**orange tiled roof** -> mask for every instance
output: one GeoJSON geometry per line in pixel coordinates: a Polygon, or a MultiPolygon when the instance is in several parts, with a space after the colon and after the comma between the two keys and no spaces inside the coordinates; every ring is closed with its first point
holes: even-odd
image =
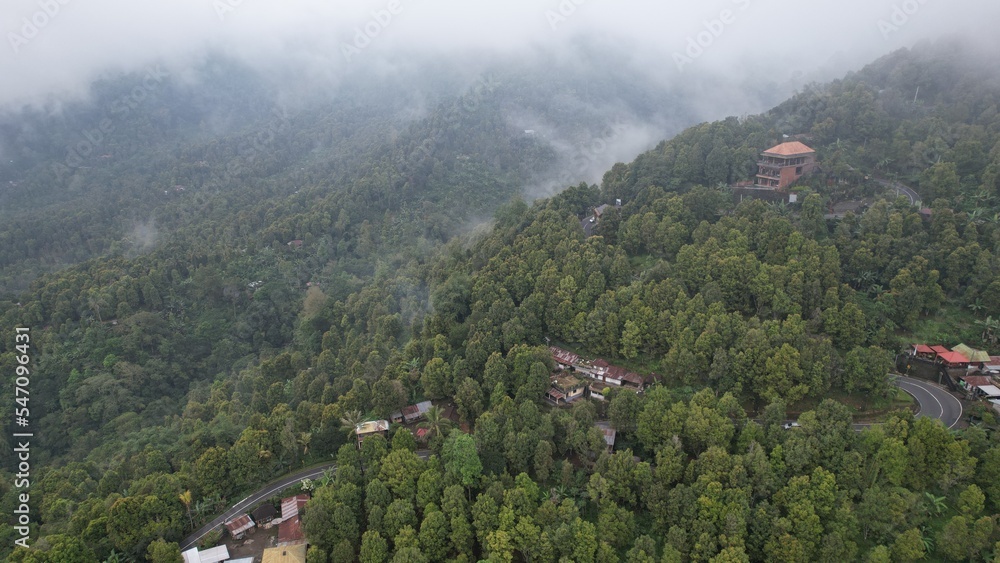
{"type": "Polygon", "coordinates": [[[765,154],[772,154],[782,156],[791,156],[810,153],[814,153],[815,151],[806,145],[798,141],[793,141],[780,144],[765,151],[765,154]]]}

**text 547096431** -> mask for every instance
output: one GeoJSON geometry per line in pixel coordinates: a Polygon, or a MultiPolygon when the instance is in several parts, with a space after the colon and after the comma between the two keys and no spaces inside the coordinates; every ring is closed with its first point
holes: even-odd
{"type": "Polygon", "coordinates": [[[15,529],[16,533],[15,544],[27,547],[30,530],[30,496],[28,490],[30,486],[30,440],[33,436],[32,432],[28,431],[30,423],[30,367],[31,363],[30,348],[30,328],[18,327],[15,331],[15,360],[14,399],[15,403],[14,414],[15,431],[13,435],[15,444],[14,451],[17,462],[14,487],[19,490],[14,511],[15,529]]]}

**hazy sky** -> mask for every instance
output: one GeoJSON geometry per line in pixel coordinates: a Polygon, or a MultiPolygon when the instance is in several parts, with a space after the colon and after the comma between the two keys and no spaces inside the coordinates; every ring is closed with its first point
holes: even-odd
{"type": "Polygon", "coordinates": [[[635,51],[636,59],[652,71],[671,78],[688,72],[723,71],[738,68],[767,73],[772,80],[786,80],[796,71],[821,80],[844,73],[897,48],[944,35],[991,36],[1000,23],[1000,2],[993,0],[861,0],[816,1],[758,0],[659,1],[563,0],[446,1],[414,0],[153,0],[134,2],[108,0],[9,0],[0,4],[0,19],[6,43],[0,50],[0,105],[40,104],[85,92],[88,83],[103,72],[140,69],[157,62],[171,69],[189,68],[204,54],[218,49],[265,69],[296,69],[308,78],[337,80],[352,64],[376,68],[389,60],[405,65],[405,54],[470,54],[494,52],[530,55],[533,49],[566,47],[582,36],[622,43],[635,51]]]}

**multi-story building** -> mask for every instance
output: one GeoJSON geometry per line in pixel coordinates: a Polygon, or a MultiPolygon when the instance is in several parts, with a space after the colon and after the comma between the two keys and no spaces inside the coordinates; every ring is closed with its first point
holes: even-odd
{"type": "Polygon", "coordinates": [[[784,190],[804,175],[809,173],[816,169],[817,164],[815,151],[801,142],[794,141],[780,144],[763,152],[758,163],[758,171],[755,182],[755,187],[784,190]]]}

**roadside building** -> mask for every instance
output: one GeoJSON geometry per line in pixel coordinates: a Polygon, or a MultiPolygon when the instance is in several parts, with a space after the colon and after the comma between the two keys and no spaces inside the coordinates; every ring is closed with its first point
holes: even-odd
{"type": "Polygon", "coordinates": [[[387,438],[389,429],[389,421],[385,420],[376,420],[374,421],[367,421],[357,425],[355,431],[355,432],[359,449],[364,440],[375,435],[381,435],[387,438]]]}
{"type": "Polygon", "coordinates": [[[251,512],[251,516],[258,526],[266,526],[272,522],[278,515],[278,510],[269,502],[264,504],[263,504],[251,512]]]}
{"type": "Polygon", "coordinates": [[[939,353],[936,360],[947,369],[967,369],[970,363],[968,358],[959,352],[949,351],[950,352],[939,353]]]}
{"type": "Polygon", "coordinates": [[[405,407],[400,411],[396,411],[390,415],[391,422],[410,424],[415,422],[423,418],[433,405],[431,401],[423,401],[423,402],[405,407]]]}
{"type": "Polygon", "coordinates": [[[305,493],[282,499],[281,506],[281,514],[282,520],[288,520],[297,516],[298,516],[302,509],[310,500],[311,496],[305,493]]]}
{"type": "Polygon", "coordinates": [[[181,553],[184,563],[218,563],[229,560],[229,554],[227,546],[221,545],[210,549],[200,550],[196,547],[190,549],[181,553]]]}
{"type": "Polygon", "coordinates": [[[305,537],[301,521],[301,511],[309,501],[311,497],[307,494],[301,494],[282,499],[281,504],[281,519],[278,525],[278,533],[277,544],[279,547],[286,546],[292,546],[305,543],[305,537]]]}
{"type": "Polygon", "coordinates": [[[282,546],[265,549],[263,554],[261,563],[305,563],[307,547],[304,543],[292,546],[282,546]]]}
{"type": "Polygon", "coordinates": [[[238,540],[244,538],[248,531],[255,527],[255,524],[249,515],[244,514],[225,523],[224,526],[232,537],[238,540]]]}

